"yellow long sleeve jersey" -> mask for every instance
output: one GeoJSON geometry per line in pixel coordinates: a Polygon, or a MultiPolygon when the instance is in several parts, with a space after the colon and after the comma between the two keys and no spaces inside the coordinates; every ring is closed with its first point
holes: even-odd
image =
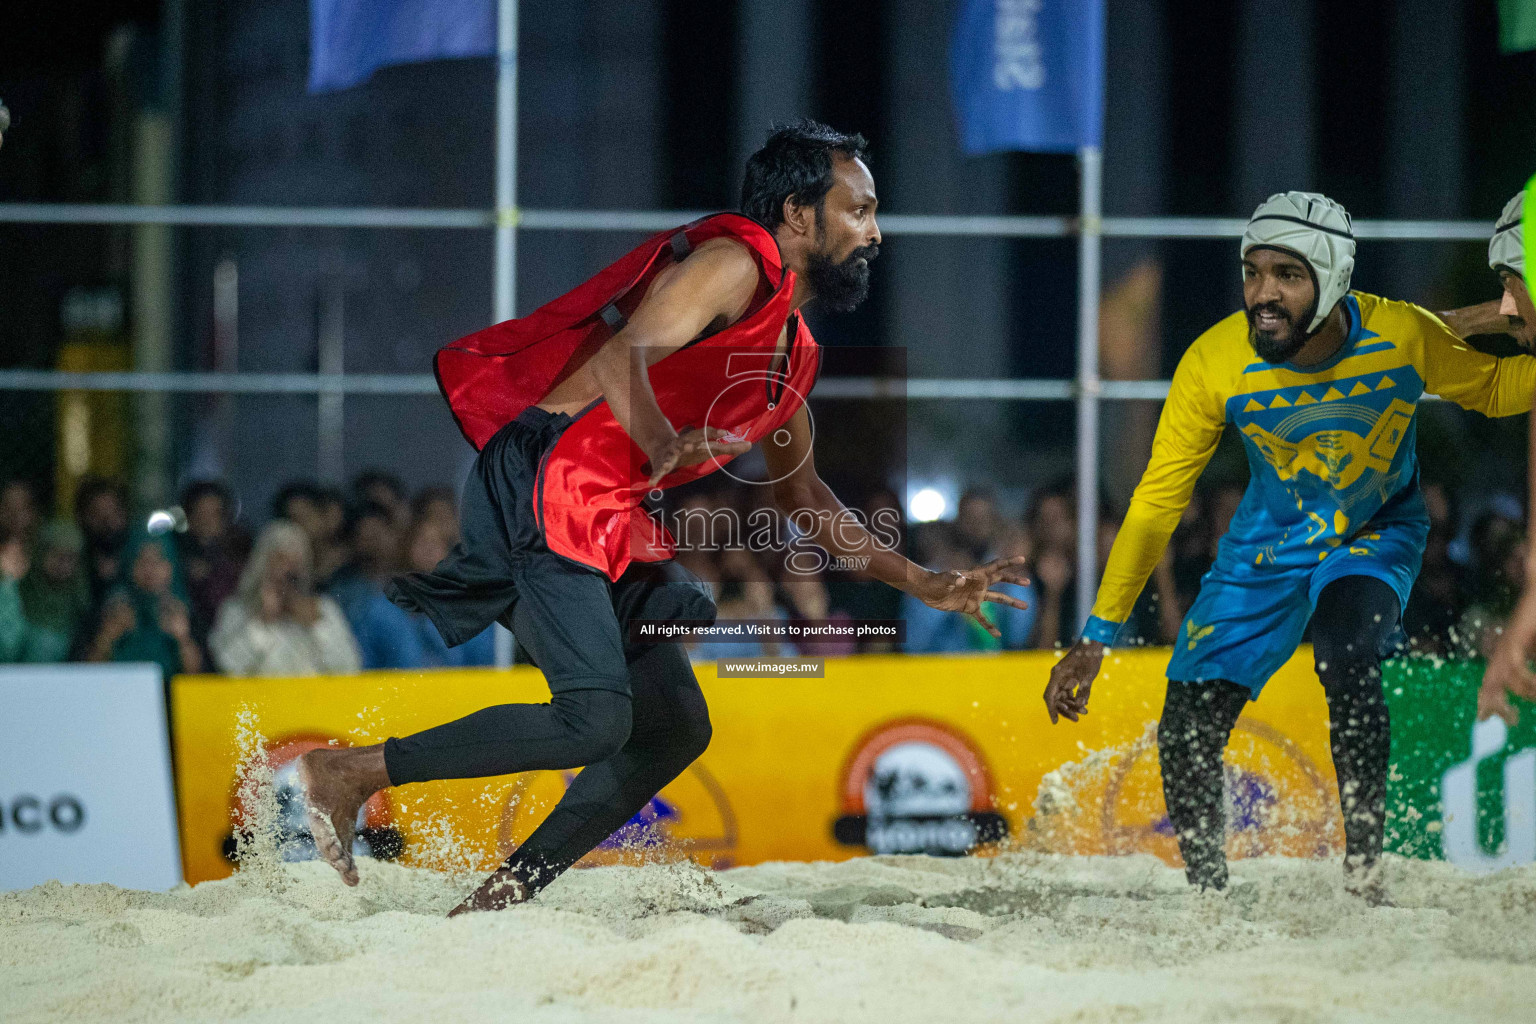
{"type": "Polygon", "coordinates": [[[1157,429],[1150,458],[1113,547],[1084,638],[1111,643],[1160,558],[1227,423],[1241,431],[1251,470],[1249,487],[1218,550],[1216,569],[1240,564],[1289,572],[1317,565],[1329,550],[1370,526],[1403,519],[1427,521],[1418,485],[1414,419],[1418,400],[1427,392],[1492,417],[1530,412],[1536,384],[1536,357],[1496,358],[1470,348],[1431,313],[1415,305],[1352,291],[1343,301],[1349,322],[1348,337],[1336,355],[1323,363],[1304,368],[1259,360],[1250,344],[1245,313],[1233,313],[1197,338],[1180,361],[1157,429]]]}

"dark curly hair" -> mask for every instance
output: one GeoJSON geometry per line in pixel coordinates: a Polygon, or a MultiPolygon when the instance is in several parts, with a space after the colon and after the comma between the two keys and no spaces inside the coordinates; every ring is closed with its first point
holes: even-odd
{"type": "Polygon", "coordinates": [[[862,135],[842,133],[809,118],[776,127],[765,143],[747,162],[741,196],[741,211],[772,230],[783,222],[783,203],[791,197],[797,205],[814,207],[820,218],[826,196],[833,184],[832,168],[834,153],[852,159],[866,159],[868,143],[862,135]]]}

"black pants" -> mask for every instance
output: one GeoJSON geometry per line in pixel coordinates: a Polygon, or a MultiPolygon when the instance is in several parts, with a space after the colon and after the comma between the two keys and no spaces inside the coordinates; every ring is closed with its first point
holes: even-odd
{"type": "MultiPolygon", "coordinates": [[[[1375,577],[1347,576],[1328,585],[1320,592],[1311,623],[1315,662],[1329,707],[1330,740],[1344,821],[1347,865],[1373,865],[1382,851],[1390,738],[1390,718],[1381,683],[1380,661],[1400,615],[1399,600],[1390,586],[1375,577]]],[[[1225,680],[1187,683],[1170,680],[1157,733],[1165,799],[1191,884],[1221,889],[1227,882],[1222,755],[1232,730],[1251,694],[1247,688],[1225,680]]]]}
{"type": "Polygon", "coordinates": [[[707,587],[676,563],[633,563],[617,581],[553,554],[544,545],[533,515],[532,491],[539,459],[570,419],[530,410],[485,445],[467,485],[461,514],[465,539],[432,573],[396,577],[389,595],[401,606],[426,612],[450,645],[473,636],[495,620],[507,623],[551,687],[550,703],[497,705],[414,735],[385,741],[385,761],[391,784],[585,766],[555,808],[505,864],[531,891],[539,890],[622,825],[704,751],[712,734],[706,704],[684,650],[677,644],[630,644],[627,624],[634,619],[715,619],[716,609],[707,587]]]}

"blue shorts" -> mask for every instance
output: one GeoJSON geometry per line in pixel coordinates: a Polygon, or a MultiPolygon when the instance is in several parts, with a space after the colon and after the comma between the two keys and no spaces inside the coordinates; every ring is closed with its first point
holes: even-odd
{"type": "Polygon", "coordinates": [[[1400,615],[1420,569],[1426,530],[1420,522],[1406,521],[1378,527],[1334,548],[1314,566],[1290,568],[1244,564],[1224,565],[1222,559],[1203,577],[1199,593],[1182,626],[1168,670],[1168,679],[1187,683],[1223,679],[1247,687],[1256,700],[1267,680],[1292,656],[1299,645],[1322,588],[1344,576],[1361,575],[1382,579],[1398,595],[1400,615]]]}

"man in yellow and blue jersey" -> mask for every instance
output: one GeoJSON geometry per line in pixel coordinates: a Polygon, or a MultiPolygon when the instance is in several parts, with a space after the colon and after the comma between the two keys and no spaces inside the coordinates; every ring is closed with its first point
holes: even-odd
{"type": "Polygon", "coordinates": [[[1272,195],[1251,217],[1240,246],[1245,307],[1199,336],[1180,361],[1155,436],[1152,454],[1111,552],[1092,614],[1078,642],[1054,669],[1044,696],[1052,719],[1082,715],[1102,660],[1160,557],[1227,425],[1240,432],[1252,473],[1247,490],[1177,639],[1158,736],[1165,797],[1191,884],[1219,889],[1227,883],[1221,753],[1244,706],[1295,651],[1310,620],[1317,668],[1330,708],[1330,736],[1345,826],[1347,887],[1372,901],[1386,901],[1376,864],[1382,847],[1390,725],[1378,668],[1418,572],[1428,527],[1415,450],[1415,411],[1421,395],[1433,394],[1493,417],[1526,412],[1536,391],[1536,359],[1526,356],[1500,360],[1468,348],[1438,317],[1416,306],[1349,290],[1355,247],[1349,215],[1340,205],[1317,193],[1293,192],[1272,195]]]}

